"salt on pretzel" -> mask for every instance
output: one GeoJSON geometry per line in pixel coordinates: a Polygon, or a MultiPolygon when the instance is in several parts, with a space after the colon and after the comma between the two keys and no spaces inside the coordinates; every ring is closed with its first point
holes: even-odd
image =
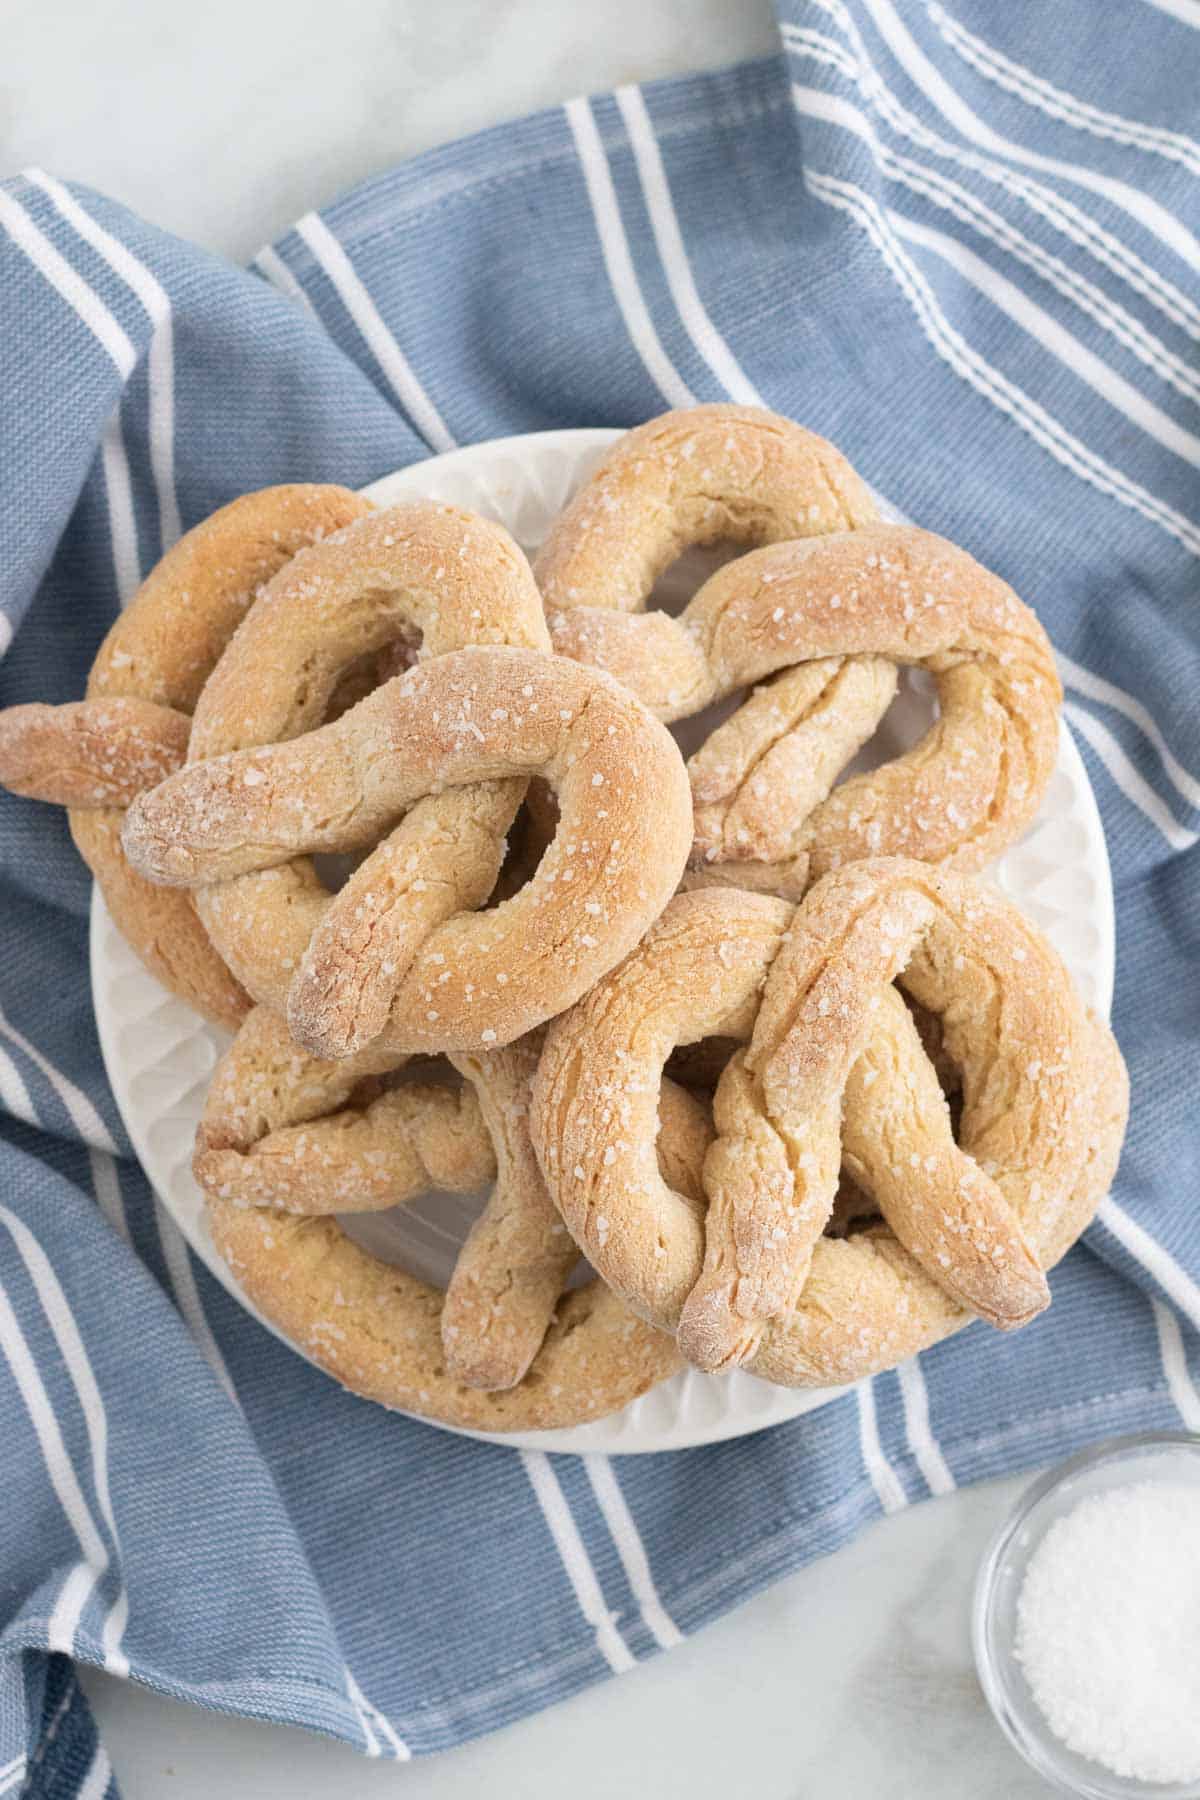
{"type": "Polygon", "coordinates": [[[1084,1229],[1116,1168],[1128,1100],[1124,1068],[1110,1032],[1083,1007],[1055,951],[1009,902],[967,878],[905,859],[872,859],[825,877],[797,910],[777,899],[721,888],[679,895],[633,954],[551,1029],[534,1087],[533,1136],[547,1183],[575,1239],[606,1280],[644,1319],[678,1333],[682,1349],[704,1369],[742,1363],[785,1386],[849,1381],[891,1366],[982,1314],[1000,1325],[1020,1324],[1046,1302],[1041,1277],[1084,1229]],[[648,1155],[661,1068],[672,1047],[718,1034],[748,1043],[722,1073],[714,1103],[718,1137],[706,1161],[707,1225],[668,1188],[648,1155]],[[908,1010],[889,984],[895,974],[918,1002],[939,1016],[947,1052],[961,1075],[963,1104],[956,1144],[940,1087],[908,1010]],[[842,1164],[887,1221],[836,1239],[824,1236],[842,1164]]]}
{"type": "MultiPolygon", "coordinates": [[[[207,1197],[213,1239],[258,1309],[338,1380],[366,1397],[457,1426],[503,1432],[575,1424],[617,1409],[675,1370],[679,1360],[670,1339],[635,1318],[596,1280],[563,1297],[563,1287],[579,1255],[543,1186],[527,1133],[529,1085],[539,1046],[536,1036],[500,1051],[454,1059],[467,1081],[461,1092],[427,1082],[385,1088],[379,1082],[395,1061],[373,1051],[335,1063],[314,1059],[297,1048],[279,1017],[262,1007],[252,1012],[216,1072],[198,1137],[194,1168],[207,1197]],[[370,1255],[346,1235],[330,1212],[371,1211],[402,1204],[431,1187],[468,1192],[494,1179],[493,1194],[460,1254],[446,1295],[370,1255]]],[[[704,1107],[667,1084],[659,1153],[665,1177],[699,1205],[701,1164],[712,1130],[704,1107]]]]}
{"type": "MultiPolygon", "coordinates": [[[[504,527],[451,506],[419,500],[376,514],[296,560],[264,592],[208,683],[197,711],[189,761],[298,737],[321,723],[341,672],[402,638],[419,645],[419,657],[433,657],[468,644],[518,644],[541,651],[550,646],[530,566],[504,527]]],[[[304,1043],[321,1055],[344,1056],[370,1043],[386,1025],[392,994],[427,936],[454,915],[484,905],[496,882],[507,834],[525,789],[519,780],[480,782],[424,797],[397,824],[399,805],[368,869],[333,903],[309,857],[297,857],[202,890],[196,901],[203,922],[255,1000],[290,1013],[304,1043]]]]}
{"type": "MultiPolygon", "coordinates": [[[[510,1043],[571,1004],[630,950],[676,889],[691,841],[691,798],[680,754],[667,732],[631,694],[603,673],[533,651],[493,646],[437,654],[379,688],[339,720],[287,742],[209,756],[139,797],[126,816],[124,843],[132,864],[151,880],[185,886],[239,882],[291,863],[298,851],[347,851],[374,843],[407,808],[431,794],[458,809],[454,831],[417,830],[412,813],[366,860],[315,920],[305,892],[289,891],[312,941],[294,941],[299,967],[287,1010],[294,1037],[316,1052],[341,1056],[374,1041],[390,1053],[477,1051],[510,1043]],[[555,789],[561,813],[554,839],[526,888],[487,912],[464,910],[458,897],[473,876],[467,852],[489,851],[480,900],[494,883],[500,852],[492,818],[472,820],[471,784],[541,773],[555,789]],[[440,914],[413,933],[405,911],[409,893],[430,881],[430,865],[441,868],[440,914]]],[[[233,944],[210,887],[199,904],[214,939],[228,955],[233,944]]],[[[265,931],[258,905],[249,916],[265,931]]]]}
{"type": "Polygon", "coordinates": [[[119,841],[123,811],[144,787],[156,784],[183,762],[193,710],[206,678],[261,587],[303,547],[336,531],[368,510],[367,501],[343,488],[305,484],[269,488],[237,499],[188,532],[157,564],[102,643],[89,678],[86,700],[61,706],[25,705],[0,713],[0,783],[23,795],[69,806],[72,836],[101,889],[117,927],[160,981],[201,1013],[223,1025],[236,1026],[250,1005],[246,994],[209,941],[189,896],[150,885],[129,868],[119,841]]]}
{"type": "Polygon", "coordinates": [[[536,561],[555,649],[617,674],[664,720],[685,718],[755,682],[766,682],[710,737],[689,763],[696,810],[694,879],[730,881],[795,897],[826,870],[868,855],[900,854],[971,870],[981,868],[1010,844],[1035,814],[1055,762],[1061,691],[1048,642],[1037,620],[1004,583],[955,546],[913,527],[880,524],[864,489],[836,449],[789,422],[747,407],[703,407],[665,415],[625,437],[566,509],[536,561]],[[941,716],[915,748],[877,770],[832,787],[839,773],[873,733],[894,694],[898,664],[926,669],[936,682],[941,716]],[[655,577],[683,547],[723,538],[761,546],[712,575],[677,619],[643,610],[655,577]]]}
{"type": "Polygon", "coordinates": [[[555,521],[533,563],[548,609],[598,608],[624,613],[641,613],[659,576],[689,547],[731,543],[749,547],[854,529],[878,517],[869,493],[839,450],[792,421],[758,407],[719,403],[668,412],[623,435],[555,521]]]}
{"type": "MultiPolygon", "coordinates": [[[[292,559],[264,589],[208,681],[196,711],[188,754],[190,763],[235,749],[292,739],[320,725],[348,689],[347,672],[361,673],[360,690],[370,690],[380,659],[397,650],[427,658],[472,642],[548,648],[540,600],[525,558],[503,527],[448,505],[419,500],[370,515],[292,559]]],[[[402,972],[425,936],[458,911],[482,905],[494,887],[507,830],[523,794],[521,782],[483,781],[419,801],[403,819],[397,806],[372,867],[374,892],[387,903],[372,914],[362,950],[402,972]]],[[[196,906],[209,934],[254,1000],[285,1012],[290,988],[331,900],[310,858],[298,856],[200,892],[196,906]]],[[[311,1040],[322,1051],[341,1055],[368,1042],[383,1020],[365,1020],[357,1010],[343,1021],[349,1035],[311,1040]]],[[[376,996],[385,980],[379,971],[358,996],[376,996]]],[[[343,905],[353,907],[360,883],[343,905]]]]}

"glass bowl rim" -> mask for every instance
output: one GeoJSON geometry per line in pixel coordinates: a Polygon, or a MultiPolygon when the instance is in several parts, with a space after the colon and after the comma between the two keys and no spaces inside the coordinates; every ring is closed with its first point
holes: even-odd
{"type": "MultiPolygon", "coordinates": [[[[1042,1757],[1033,1754],[1024,1734],[1015,1729],[1009,1695],[988,1643],[988,1629],[998,1572],[1014,1538],[1037,1507],[1049,1496],[1084,1471],[1138,1457],[1142,1453],[1178,1450],[1190,1452],[1200,1460],[1200,1433],[1185,1429],[1144,1431],[1106,1439],[1087,1446],[1042,1473],[1027,1486],[991,1536],[980,1559],[974,1585],[971,1612],[971,1642],[978,1680],[995,1722],[1029,1769],[1060,1790],[1088,1799],[1102,1790],[1082,1787],[1042,1757]]],[[[1165,1800],[1181,1800],[1200,1793],[1200,1781],[1192,1785],[1129,1783],[1127,1793],[1137,1796],[1159,1792],[1165,1800]]],[[[1051,1748],[1065,1751],[1035,1708],[1026,1708],[1019,1715],[1023,1724],[1027,1712],[1035,1728],[1034,1746],[1043,1741],[1051,1748]]],[[[1119,1783],[1125,1779],[1097,1764],[1097,1773],[1119,1783]]],[[[1109,1786],[1107,1793],[1122,1791],[1109,1786]]]]}

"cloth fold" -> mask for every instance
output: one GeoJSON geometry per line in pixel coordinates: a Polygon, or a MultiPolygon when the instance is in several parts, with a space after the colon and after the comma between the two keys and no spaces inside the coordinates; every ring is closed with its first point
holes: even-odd
{"type": "Polygon", "coordinates": [[[1200,1100],[1198,943],[1200,427],[1200,143],[1187,133],[1200,80],[1200,30],[1148,0],[999,10],[980,1],[786,0],[778,58],[582,101],[421,156],[309,216],[243,272],[148,225],[105,197],[34,171],[0,186],[0,569],[0,703],[75,698],[113,614],[174,536],[240,491],[287,479],[364,482],[452,445],[546,427],[628,424],[690,400],[760,400],[831,436],[886,499],[996,568],[1036,607],[1054,641],[1112,853],[1119,930],[1115,1025],[1133,1076],[1133,1119],[1114,1196],[1052,1279],[1053,1308],[1029,1330],[1002,1339],[981,1325],[791,1426],[675,1456],[585,1460],[467,1442],[348,1396],[253,1323],[193,1259],[135,1163],[105,1081],[90,1004],[86,879],[59,811],[0,796],[0,1795],[104,1795],[113,1783],[67,1658],[94,1663],[208,1707],[307,1725],[383,1757],[435,1751],[537,1709],[665,1648],[776,1576],[843,1543],[873,1517],[958,1485],[1053,1458],[1111,1432],[1200,1424],[1200,1100]]]}

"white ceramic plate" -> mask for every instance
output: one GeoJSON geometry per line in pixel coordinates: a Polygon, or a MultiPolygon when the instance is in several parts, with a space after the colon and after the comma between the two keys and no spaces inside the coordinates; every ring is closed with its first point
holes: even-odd
{"type": "MultiPolygon", "coordinates": [[[[210,1073],[229,1039],[158,985],[115,929],[97,889],[91,919],[91,967],[99,1035],[112,1089],[134,1147],[153,1185],[196,1253],[230,1292],[260,1318],[214,1249],[189,1161],[210,1073]]],[[[1064,725],[1057,768],[1035,827],[993,870],[993,878],[1052,939],[1092,1005],[1107,1014],[1112,991],[1114,935],[1111,881],[1100,819],[1081,759],[1064,725]]],[[[537,547],[553,518],[618,433],[604,430],[579,430],[515,437],[457,451],[385,478],[366,491],[380,505],[420,495],[456,503],[504,523],[527,551],[537,547]]],[[[740,1371],[716,1379],[690,1371],[662,1384],[618,1413],[580,1428],[505,1436],[497,1441],[557,1451],[627,1453],[680,1449],[749,1433],[798,1416],[832,1399],[837,1390],[795,1391],[774,1387],[740,1371]]],[[[439,1194],[392,1213],[352,1221],[358,1240],[426,1279],[443,1284],[479,1202],[439,1194]]],[[[928,689],[915,679],[907,682],[879,737],[874,761],[915,740],[933,715],[928,689]]],[[[677,570],[667,604],[696,578],[677,570]]]]}

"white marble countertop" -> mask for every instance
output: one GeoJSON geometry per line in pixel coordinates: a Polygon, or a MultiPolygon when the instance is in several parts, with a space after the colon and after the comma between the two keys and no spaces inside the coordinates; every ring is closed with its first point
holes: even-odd
{"type": "MultiPolygon", "coordinates": [[[[371,1764],[305,1734],[217,1719],[99,1676],[86,1680],[126,1800],[205,1800],[216,1791],[236,1800],[381,1800],[387,1795],[464,1800],[487,1794],[591,1800],[617,1792],[699,1800],[753,1793],[761,1800],[921,1795],[923,1800],[1026,1800],[1048,1790],[1020,1765],[992,1723],[973,1676],[967,1622],[973,1572],[986,1539],[1024,1484],[1018,1479],[950,1496],[879,1523],[845,1551],[777,1585],[679,1649],[569,1703],[456,1752],[409,1766],[371,1764]]],[[[574,94],[763,54],[776,47],[769,0],[607,0],[587,11],[556,0],[368,0],[211,0],[203,7],[163,7],[155,0],[68,0],[68,9],[19,7],[6,26],[4,106],[0,111],[0,176],[34,163],[107,191],[157,222],[242,260],[301,213],[362,177],[433,144],[574,94]]]]}

